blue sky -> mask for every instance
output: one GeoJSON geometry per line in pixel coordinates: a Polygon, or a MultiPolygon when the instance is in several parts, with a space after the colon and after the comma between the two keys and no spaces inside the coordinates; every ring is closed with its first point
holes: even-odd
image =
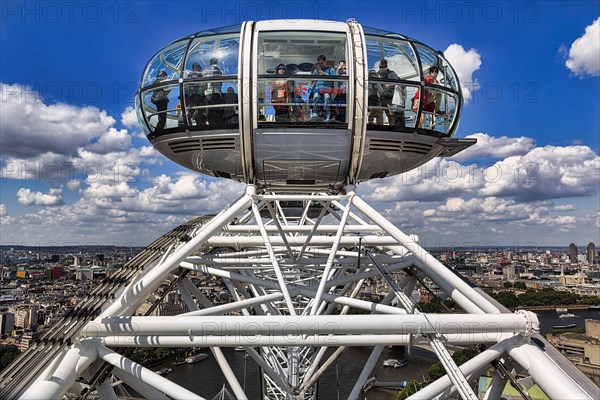
{"type": "Polygon", "coordinates": [[[143,67],[158,50],[174,40],[194,32],[251,20],[276,18],[345,20],[352,17],[363,25],[405,34],[444,52],[459,73],[467,100],[456,137],[478,137],[478,145],[452,159],[437,159],[404,175],[360,184],[359,193],[408,233],[417,233],[426,246],[453,244],[556,245],[600,243],[600,49],[600,1],[519,1],[439,2],[397,1],[360,3],[356,1],[186,2],[130,1],[84,2],[37,2],[5,1],[0,4],[0,166],[0,243],[5,244],[57,244],[88,243],[145,245],[169,229],[194,216],[216,212],[243,190],[240,185],[195,174],[174,164],[152,149],[137,127],[131,107],[143,67]]]}

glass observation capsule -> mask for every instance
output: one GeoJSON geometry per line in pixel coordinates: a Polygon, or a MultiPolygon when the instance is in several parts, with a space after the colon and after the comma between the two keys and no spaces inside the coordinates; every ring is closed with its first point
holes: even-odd
{"type": "Polygon", "coordinates": [[[300,192],[323,190],[337,191],[344,185],[397,174],[410,170],[437,156],[451,156],[473,144],[476,140],[452,138],[457,128],[462,105],[462,97],[456,73],[441,52],[402,35],[364,27],[352,19],[346,22],[274,20],[254,22],[196,33],[176,41],[159,51],[145,67],[136,99],[137,115],[142,128],[156,149],[174,161],[190,169],[206,174],[254,184],[263,189],[300,192]]]}

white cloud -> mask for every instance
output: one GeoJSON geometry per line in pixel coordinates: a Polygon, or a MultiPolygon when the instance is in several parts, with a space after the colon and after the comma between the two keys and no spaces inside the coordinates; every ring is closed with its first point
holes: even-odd
{"type": "Polygon", "coordinates": [[[11,157],[27,159],[37,157],[48,152],[60,155],[70,155],[75,154],[78,148],[88,143],[93,139],[98,137],[114,124],[115,120],[102,111],[94,107],[78,107],[60,103],[49,105],[44,104],[41,100],[39,94],[26,87],[18,85],[7,85],[0,82],[0,92],[2,96],[0,119],[0,125],[2,132],[0,136],[0,145],[4,157],[11,157]]]}
{"type": "Polygon", "coordinates": [[[58,206],[64,204],[64,203],[60,195],[60,190],[55,189],[51,189],[49,193],[45,194],[40,192],[33,192],[27,188],[21,188],[17,193],[18,202],[21,204],[28,205],[53,206],[58,206]]]}
{"type": "Polygon", "coordinates": [[[135,129],[139,128],[136,112],[134,108],[135,107],[128,106],[123,112],[121,115],[121,121],[122,125],[126,127],[131,129],[135,129]]]}
{"type": "MultiPolygon", "coordinates": [[[[0,176],[9,179],[43,181],[55,186],[64,186],[73,191],[76,187],[76,181],[83,179],[87,182],[113,181],[117,182],[134,180],[142,172],[141,163],[156,164],[160,162],[159,154],[149,146],[138,148],[132,147],[132,137],[126,129],[117,130],[113,127],[115,120],[104,111],[91,107],[78,107],[59,103],[52,105],[45,104],[38,94],[24,86],[0,84],[2,99],[0,117],[1,130],[0,143],[2,150],[2,158],[0,162],[0,176]]],[[[131,119],[126,115],[125,120],[131,119]]]]}
{"type": "Polygon", "coordinates": [[[506,158],[483,170],[486,177],[484,187],[479,191],[479,195],[490,196],[511,197],[523,201],[532,201],[545,199],[564,198],[595,195],[598,191],[598,183],[600,179],[600,157],[587,146],[567,146],[563,147],[551,146],[539,147],[522,156],[515,156],[506,158]]]}
{"type": "Polygon", "coordinates": [[[445,201],[434,204],[415,201],[395,203],[391,208],[385,210],[381,213],[407,233],[418,233],[421,238],[431,238],[423,245],[430,246],[469,246],[503,244],[531,244],[536,240],[555,240],[553,233],[557,230],[573,233],[578,232],[577,224],[582,222],[575,217],[569,216],[548,216],[553,204],[546,201],[527,203],[493,197],[464,199],[459,197],[449,197],[445,201]],[[531,237],[531,231],[542,231],[539,236],[531,237]],[[435,238],[435,242],[430,239],[435,238]]]}
{"type": "Polygon", "coordinates": [[[526,222],[537,221],[540,215],[546,215],[548,211],[548,205],[543,203],[518,203],[514,201],[493,197],[487,197],[483,198],[474,198],[467,200],[460,198],[450,198],[446,200],[446,203],[438,207],[432,215],[439,221],[444,220],[448,222],[455,218],[458,213],[461,217],[459,218],[467,220],[474,219],[480,221],[491,221],[500,222],[517,221],[526,222]]]}
{"type": "MultiPolygon", "coordinates": [[[[419,167],[400,175],[368,181],[358,186],[359,194],[365,195],[368,200],[383,202],[396,201],[442,201],[449,197],[470,197],[479,196],[509,197],[523,202],[596,195],[598,191],[598,182],[600,178],[600,156],[587,146],[547,146],[529,149],[525,154],[506,157],[495,163],[481,166],[474,164],[467,165],[444,159],[436,158],[419,167]]],[[[518,153],[533,145],[529,138],[512,139],[502,138],[498,140],[491,138],[484,145],[484,151],[491,155],[518,153]]]]}
{"type": "Polygon", "coordinates": [[[140,125],[138,121],[136,112],[134,107],[128,106],[121,115],[121,124],[129,130],[132,137],[136,137],[141,139],[146,140],[146,135],[141,131],[140,125]]]}
{"type": "Polygon", "coordinates": [[[364,195],[368,200],[385,202],[390,201],[439,201],[451,196],[458,196],[475,191],[484,186],[483,175],[479,173],[475,165],[464,165],[442,158],[434,158],[425,164],[408,172],[381,180],[377,179],[368,181],[360,185],[358,193],[364,195]]]}
{"type": "Polygon", "coordinates": [[[124,197],[131,197],[136,194],[136,190],[132,188],[125,182],[120,182],[116,184],[108,184],[96,182],[92,182],[86,189],[82,191],[82,195],[87,198],[109,198],[114,200],[119,201],[124,197]]]}
{"type": "Polygon", "coordinates": [[[553,211],[572,211],[576,210],[576,207],[574,205],[570,204],[565,204],[563,205],[558,205],[553,208],[553,211]]]}
{"type": "Polygon", "coordinates": [[[467,51],[459,44],[452,44],[444,51],[444,55],[455,70],[458,76],[460,82],[463,95],[465,102],[471,101],[472,95],[472,91],[479,89],[480,86],[478,81],[473,79],[473,73],[479,69],[482,63],[480,55],[474,47],[467,51]]]}
{"type": "Polygon", "coordinates": [[[0,204],[0,217],[4,216],[8,214],[7,206],[5,204],[1,203],[0,204]]]}
{"type": "Polygon", "coordinates": [[[553,218],[553,222],[558,225],[574,225],[577,221],[575,217],[571,216],[560,216],[553,218]]]}
{"type": "Polygon", "coordinates": [[[397,202],[393,207],[383,211],[383,215],[398,225],[407,233],[419,233],[421,237],[436,237],[437,242],[424,243],[429,246],[451,246],[505,244],[513,244],[528,245],[544,243],[557,243],[557,231],[567,233],[572,237],[585,231],[584,235],[596,235],[588,222],[598,217],[562,215],[554,216],[549,214],[556,209],[550,201],[521,202],[494,197],[473,198],[467,199],[452,197],[438,204],[414,202],[397,202]],[[530,232],[537,232],[533,236],[530,232]]]}
{"type": "Polygon", "coordinates": [[[505,136],[499,137],[491,136],[485,133],[477,133],[466,136],[468,138],[473,138],[477,139],[477,143],[463,151],[452,157],[452,159],[458,161],[479,158],[479,159],[488,157],[495,158],[503,158],[516,155],[524,155],[535,147],[534,139],[527,137],[510,138],[505,136]]]}
{"type": "Polygon", "coordinates": [[[77,179],[71,179],[73,180],[69,180],[66,184],[67,189],[72,191],[76,190],[80,187],[81,183],[81,181],[77,179]]]}
{"type": "Polygon", "coordinates": [[[577,75],[582,76],[588,75],[595,76],[600,75],[600,16],[593,23],[585,28],[585,33],[574,41],[571,45],[566,63],[567,68],[577,75]]]}
{"type": "Polygon", "coordinates": [[[126,130],[117,130],[111,127],[108,131],[103,133],[100,137],[97,142],[87,146],[87,149],[100,154],[105,154],[113,152],[118,152],[127,149],[131,146],[131,137],[126,130]]]}

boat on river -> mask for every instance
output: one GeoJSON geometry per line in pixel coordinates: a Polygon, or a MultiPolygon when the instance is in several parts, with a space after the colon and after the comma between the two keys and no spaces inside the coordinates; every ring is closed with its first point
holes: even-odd
{"type": "Polygon", "coordinates": [[[189,364],[197,363],[198,362],[204,360],[208,358],[208,355],[204,353],[200,353],[186,358],[186,363],[189,364]]]}
{"type": "Polygon", "coordinates": [[[156,371],[157,374],[161,376],[165,376],[172,372],[172,368],[165,367],[158,371],[156,371]]]}
{"type": "Polygon", "coordinates": [[[563,314],[559,315],[559,318],[571,318],[576,317],[576,315],[571,313],[565,313],[567,314],[563,314]]]}
{"type": "Polygon", "coordinates": [[[557,325],[553,326],[553,329],[571,329],[576,327],[578,325],[574,324],[569,324],[565,325],[557,325]]]}
{"type": "Polygon", "coordinates": [[[406,359],[396,360],[398,359],[388,359],[383,362],[383,366],[386,367],[399,368],[406,365],[408,362],[408,360],[406,359]]]}

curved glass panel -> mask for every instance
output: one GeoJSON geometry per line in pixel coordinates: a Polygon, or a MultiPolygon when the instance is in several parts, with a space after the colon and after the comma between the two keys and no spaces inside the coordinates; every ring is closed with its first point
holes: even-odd
{"type": "Polygon", "coordinates": [[[386,79],[391,76],[395,79],[408,80],[417,82],[420,81],[420,77],[417,59],[412,48],[408,42],[403,40],[378,37],[366,37],[367,53],[367,61],[370,72],[376,71],[381,79],[386,79]],[[388,65],[388,71],[380,70],[380,60],[386,60],[388,65]]]}
{"type": "Polygon", "coordinates": [[[154,83],[160,71],[165,71],[167,80],[174,80],[179,78],[179,69],[189,40],[184,40],[172,44],[162,50],[149,62],[143,75],[141,87],[145,87],[154,83]]]}
{"type": "Polygon", "coordinates": [[[450,130],[456,117],[459,100],[457,95],[444,90],[429,88],[425,88],[421,99],[420,90],[417,90],[411,100],[411,108],[415,111],[420,110],[421,114],[417,126],[419,128],[427,129],[450,134],[450,130]]]}
{"type": "Polygon", "coordinates": [[[346,35],[343,33],[295,31],[263,32],[259,34],[257,53],[258,57],[258,91],[259,95],[258,114],[258,121],[306,123],[325,123],[335,125],[347,124],[347,100],[348,80],[346,35]]]}
{"type": "Polygon", "coordinates": [[[215,28],[210,30],[198,32],[194,34],[195,38],[197,36],[204,36],[217,34],[240,33],[242,24],[233,24],[235,25],[231,25],[223,27],[215,28]]]}
{"type": "MultiPolygon", "coordinates": [[[[146,134],[177,128],[197,130],[218,128],[239,123],[238,106],[239,80],[240,25],[197,33],[195,36],[174,42],[156,54],[148,64],[142,78],[142,88],[153,85],[152,89],[143,91],[138,100],[138,118],[146,134]]],[[[255,68],[257,91],[256,117],[260,124],[283,123],[289,125],[315,125],[340,128],[348,124],[349,76],[353,67],[352,63],[346,68],[345,61],[350,58],[345,32],[297,31],[261,31],[254,46],[257,55],[255,68]]],[[[416,128],[451,134],[461,103],[460,90],[455,72],[442,54],[401,35],[365,28],[368,70],[368,129],[397,130],[416,128]],[[439,69],[436,76],[430,71],[431,66],[439,69]]]]}
{"type": "Polygon", "coordinates": [[[409,39],[407,36],[392,32],[389,31],[371,27],[367,27],[363,25],[362,27],[365,35],[389,36],[392,36],[403,39],[409,39]]]}
{"type": "MultiPolygon", "coordinates": [[[[433,50],[417,43],[415,43],[415,47],[420,58],[423,76],[426,77],[428,72],[429,68],[434,65],[440,67],[441,63],[441,60],[436,52],[433,50]]],[[[440,84],[438,81],[436,84],[440,84]]]]}
{"type": "Polygon", "coordinates": [[[419,89],[419,85],[401,84],[390,81],[370,81],[368,85],[368,123],[371,129],[386,126],[396,129],[415,127],[416,115],[417,109],[412,109],[410,100],[419,89]]]}
{"type": "Polygon", "coordinates": [[[450,65],[445,59],[440,56],[439,58],[441,62],[440,70],[438,80],[441,85],[459,91],[459,84],[453,69],[450,65]]]}
{"type": "Polygon", "coordinates": [[[238,108],[238,89],[236,81],[226,80],[212,80],[208,82],[200,80],[185,81],[183,85],[185,114],[184,119],[186,125],[191,129],[214,129],[215,125],[232,124],[237,124],[239,121],[238,108]]]}
{"type": "Polygon", "coordinates": [[[293,123],[297,125],[307,123],[324,123],[339,127],[348,123],[347,108],[347,93],[348,81],[346,76],[332,76],[328,86],[319,86],[320,81],[309,76],[294,76],[284,75],[280,77],[265,78],[259,79],[257,88],[259,95],[257,113],[258,122],[276,122],[293,123]]]}
{"type": "Polygon", "coordinates": [[[139,124],[144,134],[147,136],[151,133],[148,129],[142,110],[139,94],[135,96],[135,102],[136,116],[139,124]]]}
{"type": "Polygon", "coordinates": [[[454,71],[450,65],[441,54],[419,44],[414,44],[421,60],[425,83],[433,83],[453,89],[458,91],[458,83],[454,71]],[[427,82],[427,75],[431,66],[435,66],[439,68],[439,72],[435,82],[427,82]]]}
{"type": "MultiPolygon", "coordinates": [[[[238,75],[239,34],[224,35],[195,38],[189,48],[185,64],[184,73],[184,77],[188,77],[193,71],[193,64],[199,64],[203,71],[212,64],[210,60],[216,60],[216,64],[219,68],[222,75],[238,75]]],[[[206,77],[206,72],[202,75],[206,77]]]]}
{"type": "Polygon", "coordinates": [[[171,84],[158,87],[142,92],[142,110],[150,126],[151,132],[160,132],[167,129],[181,127],[183,124],[183,119],[181,111],[181,104],[179,100],[179,84],[171,84]]]}

